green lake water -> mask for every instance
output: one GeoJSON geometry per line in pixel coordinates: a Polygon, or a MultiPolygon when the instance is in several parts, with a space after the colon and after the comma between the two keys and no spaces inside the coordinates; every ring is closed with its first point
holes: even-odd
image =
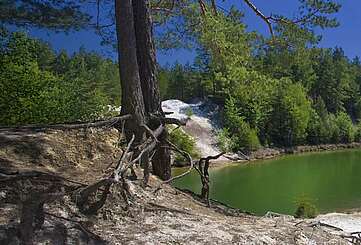
{"type": "MultiPolygon", "coordinates": [[[[361,150],[346,150],[348,151],[316,153],[297,155],[288,155],[277,159],[254,162],[244,165],[236,165],[212,169],[210,170],[211,190],[210,197],[216,199],[235,207],[261,215],[265,214],[268,211],[290,214],[294,214],[296,207],[295,201],[303,196],[311,199],[321,213],[338,211],[342,211],[350,209],[361,208],[361,150]]],[[[175,181],[174,185],[181,188],[189,189],[199,194],[201,187],[199,176],[194,172],[179,180],[175,181]]],[[[175,169],[174,174],[178,174],[185,169],[175,169]]]]}

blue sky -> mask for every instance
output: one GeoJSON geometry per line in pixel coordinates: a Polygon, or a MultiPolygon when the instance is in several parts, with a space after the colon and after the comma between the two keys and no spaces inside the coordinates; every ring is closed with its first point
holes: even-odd
{"type": "MultiPolygon", "coordinates": [[[[338,46],[343,48],[346,54],[351,58],[355,56],[361,56],[361,0],[346,0],[339,1],[342,5],[341,11],[335,15],[339,20],[341,25],[337,28],[321,30],[316,31],[324,37],[320,44],[321,47],[333,47],[338,46]]],[[[56,50],[66,49],[70,54],[78,50],[80,46],[84,46],[87,50],[94,50],[108,56],[115,57],[108,48],[100,46],[100,38],[91,31],[83,31],[72,33],[67,35],[59,33],[57,34],[47,32],[43,30],[36,30],[34,29],[29,31],[30,35],[50,42],[56,50]]],[[[269,15],[270,13],[279,14],[290,16],[297,11],[298,0],[254,0],[254,2],[265,15],[269,15]]],[[[250,31],[255,30],[267,35],[268,29],[262,20],[258,17],[240,0],[227,0],[223,3],[220,3],[221,6],[228,7],[233,4],[235,5],[245,13],[245,21],[250,31]]],[[[183,63],[192,62],[195,54],[191,51],[187,50],[178,50],[165,53],[158,53],[157,55],[159,64],[173,63],[176,61],[183,63]]]]}

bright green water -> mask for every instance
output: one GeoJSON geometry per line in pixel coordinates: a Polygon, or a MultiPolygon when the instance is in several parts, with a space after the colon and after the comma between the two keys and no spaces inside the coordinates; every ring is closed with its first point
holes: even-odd
{"type": "MultiPolygon", "coordinates": [[[[302,196],[310,197],[321,213],[346,210],[346,209],[361,208],[361,150],[346,150],[348,151],[337,152],[317,153],[285,156],[278,159],[261,161],[244,165],[237,165],[210,170],[211,190],[210,194],[212,198],[216,199],[238,208],[262,215],[269,211],[291,214],[294,214],[296,208],[295,201],[302,196]]],[[[197,173],[193,173],[175,182],[175,186],[192,190],[199,193],[201,186],[197,173]]],[[[175,173],[183,171],[178,169],[175,173]]]]}

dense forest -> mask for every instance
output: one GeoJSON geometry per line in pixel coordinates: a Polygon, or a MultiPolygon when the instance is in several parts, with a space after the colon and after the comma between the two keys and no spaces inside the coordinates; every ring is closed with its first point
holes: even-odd
{"type": "Polygon", "coordinates": [[[70,122],[80,120],[89,120],[105,116],[108,110],[107,105],[119,105],[120,101],[119,96],[120,86],[117,66],[114,62],[95,53],[90,53],[82,49],[70,56],[64,51],[56,53],[50,45],[40,40],[32,38],[21,32],[9,33],[5,31],[1,34],[0,61],[0,88],[2,92],[0,97],[1,111],[0,121],[2,125],[17,125],[41,123],[49,123],[70,122]]]}
{"type": "MultiPolygon", "coordinates": [[[[197,41],[197,55],[193,63],[167,65],[159,68],[158,77],[162,99],[178,99],[186,101],[196,98],[210,98],[224,106],[224,129],[219,132],[220,144],[227,150],[255,150],[262,146],[288,146],[304,144],[347,143],[361,140],[361,130],[358,122],[361,117],[361,63],[358,57],[350,60],[340,47],[327,49],[317,47],[320,37],[308,30],[291,28],[277,28],[277,36],[271,40],[254,33],[247,32],[245,25],[238,19],[243,17],[240,12],[234,11],[228,14],[209,15],[206,22],[208,27],[193,31],[197,41]]],[[[9,32],[3,29],[0,52],[1,58],[0,75],[2,95],[1,100],[1,125],[15,125],[41,123],[54,123],[96,119],[113,115],[112,108],[120,106],[120,92],[119,73],[115,62],[98,54],[81,49],[70,56],[65,51],[55,52],[49,44],[20,32],[9,32]]]]}
{"type": "MultiPolygon", "coordinates": [[[[222,40],[226,35],[223,23],[217,30],[217,23],[215,19],[215,24],[209,29],[220,35],[209,34],[209,42],[206,35],[203,40],[211,43],[220,40],[217,46],[205,48],[198,55],[194,64],[174,64],[173,66],[163,67],[160,73],[161,91],[164,99],[175,98],[186,101],[191,99],[195,96],[213,98],[217,102],[224,100],[224,129],[220,134],[221,142],[232,142],[228,147],[234,150],[241,148],[252,150],[256,149],[262,145],[290,146],[304,144],[347,143],[360,140],[360,133],[358,123],[361,115],[360,92],[361,65],[358,56],[351,60],[346,56],[340,47],[326,49],[317,47],[316,37],[312,33],[308,33],[312,39],[301,40],[297,39],[292,45],[280,42],[270,43],[265,42],[256,47],[252,46],[256,40],[251,37],[254,33],[246,33],[243,26],[238,24],[240,35],[245,36],[244,43],[240,43],[238,38],[234,40],[222,40]]],[[[284,30],[281,35],[293,35],[284,30]]]]}

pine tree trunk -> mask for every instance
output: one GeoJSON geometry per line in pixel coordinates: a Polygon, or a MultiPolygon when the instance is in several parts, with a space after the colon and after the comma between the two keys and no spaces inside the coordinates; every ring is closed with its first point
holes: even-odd
{"type": "MultiPolygon", "coordinates": [[[[139,72],[145,108],[146,115],[154,114],[152,115],[164,116],[161,106],[160,93],[159,86],[156,75],[156,62],[155,49],[153,39],[152,22],[149,10],[149,0],[137,0],[133,2],[133,6],[136,38],[137,58],[139,68],[139,72]]],[[[166,142],[168,134],[165,130],[160,137],[160,143],[152,160],[153,173],[161,178],[161,179],[166,180],[171,177],[171,165],[170,152],[166,142]]],[[[160,125],[160,121],[148,119],[148,125],[151,129],[155,129],[160,125]]]]}
{"type": "Polygon", "coordinates": [[[128,141],[134,133],[136,137],[136,142],[142,142],[145,136],[143,127],[142,126],[145,122],[145,107],[142,92],[137,59],[137,55],[136,40],[133,15],[132,0],[115,0],[115,5],[116,25],[118,48],[119,68],[122,91],[122,104],[121,115],[129,114],[132,115],[131,120],[127,120],[125,124],[125,131],[128,141]]]}
{"type": "Polygon", "coordinates": [[[133,2],[133,10],[135,26],[136,39],[137,53],[137,57],[139,68],[139,72],[141,84],[145,106],[145,111],[148,113],[154,113],[161,112],[161,103],[160,98],[159,87],[156,76],[156,62],[155,49],[153,41],[153,37],[152,22],[149,10],[149,0],[137,0],[133,2]]]}

